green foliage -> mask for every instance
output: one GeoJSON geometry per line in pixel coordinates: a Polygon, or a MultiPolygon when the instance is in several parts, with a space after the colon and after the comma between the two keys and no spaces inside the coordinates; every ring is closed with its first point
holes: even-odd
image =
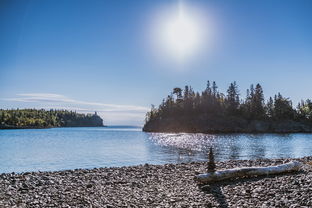
{"type": "Polygon", "coordinates": [[[274,105],[273,118],[280,120],[290,119],[291,120],[295,118],[295,111],[292,107],[292,103],[288,98],[284,98],[279,92],[278,95],[275,96],[274,101],[274,105]]]}
{"type": "Polygon", "coordinates": [[[252,120],[298,120],[308,122],[312,122],[312,104],[311,100],[303,101],[298,105],[297,110],[293,109],[292,103],[289,99],[284,97],[279,93],[275,95],[274,99],[270,98],[266,104],[265,102],[263,90],[260,84],[250,86],[250,89],[247,90],[247,95],[245,100],[240,100],[238,86],[235,82],[231,83],[227,91],[227,95],[226,96],[218,91],[218,87],[214,81],[212,86],[208,80],[206,89],[200,93],[201,92],[194,92],[191,86],[185,86],[184,90],[178,87],[174,88],[172,93],[164,100],[158,108],[153,107],[146,115],[146,123],[155,120],[169,119],[182,120],[196,120],[199,118],[219,118],[226,120],[233,117],[241,119],[252,120]]]}
{"type": "Polygon", "coordinates": [[[95,115],[89,114],[80,114],[72,111],[62,110],[54,110],[52,109],[47,111],[43,109],[38,110],[36,109],[16,109],[6,110],[0,109],[0,128],[38,128],[59,127],[63,127],[86,126],[103,126],[103,121],[98,115],[94,114],[95,115]]]}
{"type": "Polygon", "coordinates": [[[298,104],[297,109],[297,116],[299,119],[303,119],[307,120],[312,121],[312,104],[311,100],[308,99],[307,101],[302,101],[298,104]]]}
{"type": "Polygon", "coordinates": [[[232,82],[234,83],[231,83],[227,91],[226,108],[228,114],[232,115],[236,115],[238,113],[240,101],[239,100],[239,96],[238,87],[236,83],[237,82],[232,82]]]}

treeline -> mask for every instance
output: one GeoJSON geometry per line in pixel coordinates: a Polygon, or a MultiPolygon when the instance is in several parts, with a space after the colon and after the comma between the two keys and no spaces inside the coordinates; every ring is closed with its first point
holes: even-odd
{"type": "Polygon", "coordinates": [[[72,127],[95,126],[103,126],[103,120],[96,114],[85,114],[77,113],[73,111],[63,110],[56,110],[50,109],[52,110],[36,109],[16,109],[6,110],[0,109],[0,128],[38,128],[61,127],[72,127]]]}
{"type": "Polygon", "coordinates": [[[185,120],[204,120],[210,118],[216,118],[225,120],[230,119],[241,119],[249,121],[257,120],[264,121],[276,121],[287,120],[305,122],[312,122],[312,104],[311,100],[302,101],[294,108],[291,100],[283,96],[279,93],[265,101],[262,86],[259,84],[250,86],[250,89],[247,89],[246,97],[242,99],[236,82],[231,83],[226,92],[226,94],[219,92],[216,82],[209,82],[208,80],[206,89],[201,92],[194,92],[191,86],[187,86],[183,89],[179,88],[174,88],[170,95],[168,95],[156,109],[153,105],[151,111],[147,113],[145,126],[147,126],[154,121],[160,121],[165,119],[169,119],[178,121],[185,120]]]}

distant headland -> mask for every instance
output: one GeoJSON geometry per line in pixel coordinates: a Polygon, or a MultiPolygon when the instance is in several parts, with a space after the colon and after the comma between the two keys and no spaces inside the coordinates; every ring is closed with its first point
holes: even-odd
{"type": "Polygon", "coordinates": [[[17,129],[40,128],[67,127],[99,127],[104,126],[102,118],[96,114],[85,114],[77,113],[73,111],[63,110],[56,110],[50,109],[52,110],[36,109],[16,109],[6,110],[0,109],[0,129],[17,129]]]}
{"type": "Polygon", "coordinates": [[[231,83],[226,94],[219,92],[216,83],[212,81],[212,85],[208,80],[206,89],[201,92],[194,92],[191,86],[185,86],[184,91],[180,88],[174,88],[171,94],[160,104],[158,108],[152,107],[151,111],[147,113],[143,131],[150,132],[178,132],[211,133],[279,133],[312,132],[312,104],[311,100],[302,101],[294,108],[290,99],[284,97],[279,93],[265,101],[262,87],[259,83],[256,86],[252,85],[247,89],[246,98],[241,100],[239,91],[236,82],[231,83]]]}

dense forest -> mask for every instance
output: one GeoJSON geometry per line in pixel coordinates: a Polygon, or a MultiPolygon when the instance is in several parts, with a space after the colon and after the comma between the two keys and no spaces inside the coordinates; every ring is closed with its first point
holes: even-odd
{"type": "Polygon", "coordinates": [[[184,89],[178,88],[174,88],[171,94],[156,108],[152,105],[151,111],[147,113],[143,131],[168,132],[240,132],[274,132],[278,133],[297,132],[312,132],[312,104],[311,100],[302,101],[294,108],[291,100],[283,96],[279,93],[265,101],[262,87],[260,84],[252,85],[247,90],[245,99],[241,99],[239,90],[236,82],[231,83],[225,94],[219,92],[216,82],[207,82],[207,88],[201,92],[194,92],[192,87],[186,85],[184,89]]]}
{"type": "Polygon", "coordinates": [[[18,109],[6,110],[0,109],[0,129],[19,128],[39,128],[62,127],[84,127],[99,126],[103,126],[103,120],[96,114],[98,113],[92,114],[82,114],[74,112],[75,111],[60,110],[28,109],[18,109]]]}

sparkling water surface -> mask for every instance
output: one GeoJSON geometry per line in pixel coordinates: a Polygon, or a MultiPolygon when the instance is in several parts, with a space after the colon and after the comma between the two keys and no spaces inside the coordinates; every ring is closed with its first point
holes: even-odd
{"type": "Polygon", "coordinates": [[[46,129],[0,130],[0,173],[9,172],[42,171],[49,171],[82,168],[125,166],[143,164],[147,163],[154,164],[176,163],[196,161],[206,161],[208,148],[213,146],[216,161],[222,161],[236,159],[243,159],[299,157],[308,156],[312,155],[312,134],[201,134],[179,133],[175,134],[163,133],[148,133],[142,132],[140,128],[120,127],[88,127],[84,128],[58,128],[46,129]]]}

